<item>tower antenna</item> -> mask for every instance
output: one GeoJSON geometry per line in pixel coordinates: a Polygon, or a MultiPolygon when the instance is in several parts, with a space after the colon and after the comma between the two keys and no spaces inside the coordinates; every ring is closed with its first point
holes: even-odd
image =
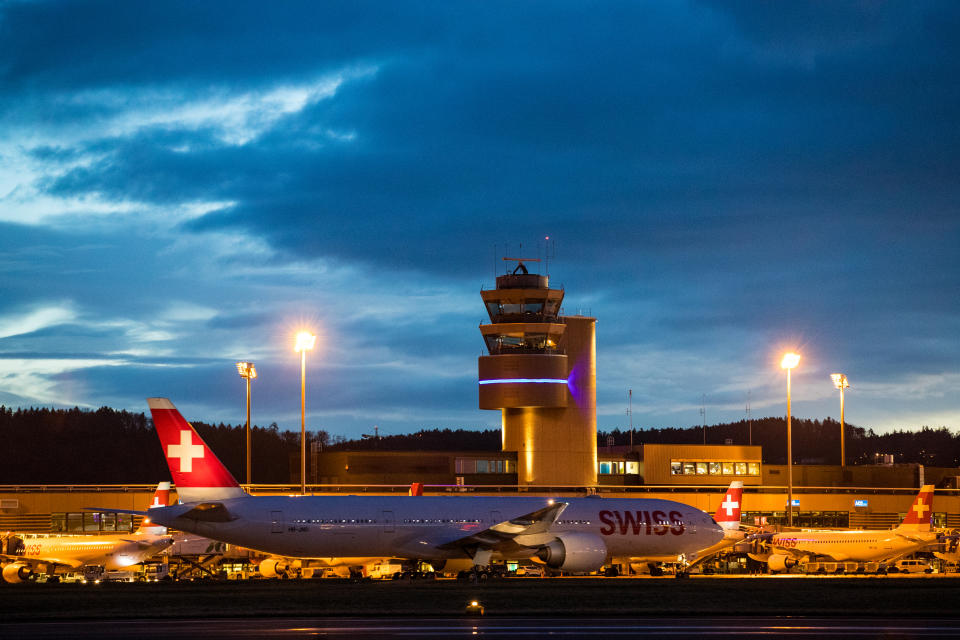
{"type": "Polygon", "coordinates": [[[748,422],[749,433],[749,438],[748,442],[752,447],[752,428],[751,405],[751,392],[752,391],[748,390],[748,395],[746,407],[746,414],[748,422]]]}
{"type": "Polygon", "coordinates": [[[634,444],[634,431],[632,419],[632,389],[628,389],[628,410],[630,430],[630,442],[631,452],[634,444]]]}

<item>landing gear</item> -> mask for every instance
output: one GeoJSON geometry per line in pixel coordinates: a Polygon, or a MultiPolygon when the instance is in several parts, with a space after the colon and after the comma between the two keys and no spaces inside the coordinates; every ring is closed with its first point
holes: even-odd
{"type": "Polygon", "coordinates": [[[491,580],[503,578],[504,574],[500,567],[489,566],[485,567],[475,567],[471,570],[458,572],[457,579],[459,582],[480,583],[485,583],[491,580]]]}

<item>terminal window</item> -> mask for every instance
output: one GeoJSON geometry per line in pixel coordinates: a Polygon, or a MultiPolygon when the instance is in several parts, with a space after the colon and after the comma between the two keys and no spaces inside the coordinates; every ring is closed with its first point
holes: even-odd
{"type": "Polygon", "coordinates": [[[56,512],[51,514],[51,531],[58,533],[129,531],[133,530],[133,520],[131,514],[98,513],[94,512],[72,513],[56,512]]]}
{"type": "Polygon", "coordinates": [[[500,474],[516,472],[515,463],[511,460],[507,460],[499,459],[495,460],[464,458],[455,458],[455,470],[456,474],[482,474],[493,473],[500,474]]]}
{"type": "MultiPolygon", "coordinates": [[[[599,474],[623,474],[627,472],[627,461],[599,461],[599,474]]],[[[636,471],[632,472],[636,474],[636,471]]]]}
{"type": "Polygon", "coordinates": [[[671,475],[700,475],[753,476],[760,476],[760,462],[725,462],[703,461],[685,461],[671,460],[671,475]]]}

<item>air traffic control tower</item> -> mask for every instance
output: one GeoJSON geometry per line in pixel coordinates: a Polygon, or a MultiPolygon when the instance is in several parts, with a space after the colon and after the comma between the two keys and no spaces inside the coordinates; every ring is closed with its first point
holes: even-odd
{"type": "Polygon", "coordinates": [[[549,276],[530,273],[524,263],[540,260],[503,258],[518,262],[514,272],[496,277],[496,289],[480,291],[491,323],[479,326],[489,353],[479,358],[479,408],[502,410],[502,450],[517,452],[517,475],[519,484],[593,486],[597,480],[596,413],[596,373],[595,318],[559,315],[564,293],[563,289],[549,289],[549,276]]]}

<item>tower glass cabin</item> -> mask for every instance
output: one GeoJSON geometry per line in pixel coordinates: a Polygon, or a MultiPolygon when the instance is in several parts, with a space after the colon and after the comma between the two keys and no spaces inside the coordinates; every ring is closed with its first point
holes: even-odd
{"type": "Polygon", "coordinates": [[[592,486],[596,484],[596,464],[595,319],[581,316],[560,316],[564,290],[549,288],[549,276],[529,273],[524,263],[537,260],[517,260],[518,265],[514,272],[496,277],[496,289],[480,291],[490,322],[479,326],[489,354],[478,360],[480,409],[501,409],[503,450],[517,452],[518,483],[522,484],[561,486],[592,486]]]}

